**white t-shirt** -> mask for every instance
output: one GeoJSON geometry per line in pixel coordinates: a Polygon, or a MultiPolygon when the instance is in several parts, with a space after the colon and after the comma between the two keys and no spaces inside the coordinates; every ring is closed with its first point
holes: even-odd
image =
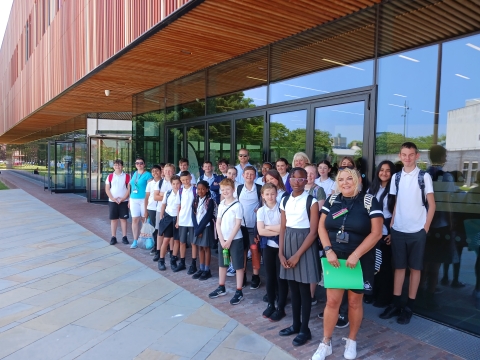
{"type": "MultiPolygon", "coordinates": [[[[405,233],[413,233],[418,232],[425,226],[427,212],[421,198],[421,190],[418,183],[418,174],[420,170],[417,166],[413,171],[407,173],[402,169],[399,187],[398,195],[396,199],[396,207],[393,228],[394,230],[405,233]]],[[[425,196],[430,193],[433,193],[433,186],[431,176],[426,172],[424,177],[425,187],[425,196]]],[[[390,194],[396,195],[395,175],[393,174],[390,189],[390,194]]]]}
{"type": "Polygon", "coordinates": [[[158,185],[159,181],[151,180],[151,181],[147,183],[146,192],[149,193],[148,203],[147,208],[147,210],[157,210],[158,201],[155,201],[154,198],[154,194],[155,188],[158,188],[158,185]]]}
{"type": "MultiPolygon", "coordinates": [[[[286,219],[286,226],[291,228],[300,229],[310,228],[310,223],[306,209],[306,203],[308,195],[308,192],[303,192],[301,195],[294,197],[290,195],[286,204],[286,207],[283,206],[284,200],[282,199],[280,203],[280,209],[285,211],[286,219]]],[[[313,198],[312,201],[312,206],[317,203],[317,199],[313,198]]]]}
{"type": "MultiPolygon", "coordinates": [[[[159,188],[160,180],[156,185],[154,191],[158,190],[160,192],[158,193],[163,193],[165,196],[166,192],[167,192],[172,189],[171,182],[165,179],[163,179],[163,181],[161,189],[159,188]]],[[[157,212],[160,212],[161,210],[161,206],[163,202],[159,201],[157,205],[157,212]]]]}
{"type": "Polygon", "coordinates": [[[180,195],[178,190],[176,194],[173,190],[167,198],[167,193],[165,193],[165,195],[162,201],[162,204],[166,204],[165,212],[169,214],[170,216],[174,217],[178,215],[178,205],[180,205],[180,195]]]}
{"type": "Polygon", "coordinates": [[[192,205],[194,200],[193,187],[192,185],[191,187],[187,189],[183,188],[180,202],[181,206],[179,214],[179,226],[189,227],[193,227],[192,214],[192,205]]]}
{"type": "Polygon", "coordinates": [[[315,180],[315,183],[323,188],[327,197],[332,194],[332,193],[335,188],[335,181],[330,178],[324,181],[321,181],[321,177],[320,177],[315,180]]]}
{"type": "MultiPolygon", "coordinates": [[[[234,206],[233,203],[226,205],[223,199],[218,207],[218,218],[221,219],[221,230],[224,240],[227,240],[231,236],[232,230],[235,225],[237,219],[243,219],[243,208],[241,204],[236,200],[234,206]]],[[[240,228],[233,238],[235,240],[242,238],[242,234],[240,228]]]]}
{"type": "MultiPolygon", "coordinates": [[[[196,184],[196,179],[193,173],[190,172],[191,178],[192,176],[191,181],[192,186],[194,184],[196,184]]],[[[177,174],[180,178],[181,171],[177,174]]]]}
{"type": "MultiPolygon", "coordinates": [[[[128,192],[128,190],[126,184],[126,175],[123,171],[120,175],[113,173],[112,182],[110,183],[108,179],[108,176],[104,183],[106,184],[110,184],[110,190],[111,194],[114,199],[119,198],[123,198],[128,192]]],[[[110,202],[113,202],[110,198],[109,199],[110,202]]],[[[128,201],[128,197],[127,199],[124,201],[128,201]]]]}
{"type": "Polygon", "coordinates": [[[243,225],[249,228],[254,228],[256,221],[256,215],[255,211],[260,205],[258,200],[257,189],[255,184],[253,184],[251,190],[248,190],[246,186],[244,185],[241,191],[240,195],[238,199],[242,205],[244,212],[244,217],[245,223],[242,222],[243,225]]]}
{"type": "MultiPolygon", "coordinates": [[[[265,226],[270,225],[280,225],[281,219],[278,201],[273,208],[270,208],[266,205],[262,206],[257,212],[257,222],[263,222],[265,226]]],[[[272,240],[267,240],[267,246],[278,248],[278,246],[276,242],[272,240]]]]}

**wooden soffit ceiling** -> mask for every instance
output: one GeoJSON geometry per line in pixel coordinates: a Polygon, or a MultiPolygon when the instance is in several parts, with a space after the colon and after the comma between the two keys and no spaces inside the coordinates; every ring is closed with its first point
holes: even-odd
{"type": "Polygon", "coordinates": [[[123,112],[132,110],[132,95],[136,94],[162,84],[261,47],[311,28],[345,16],[380,2],[382,0],[297,0],[293,1],[275,0],[193,0],[147,33],[38,110],[24,119],[0,137],[0,143],[25,143],[42,137],[41,130],[48,128],[85,113],[106,112],[123,112]],[[106,97],[104,91],[110,89],[110,96],[106,97]]]}

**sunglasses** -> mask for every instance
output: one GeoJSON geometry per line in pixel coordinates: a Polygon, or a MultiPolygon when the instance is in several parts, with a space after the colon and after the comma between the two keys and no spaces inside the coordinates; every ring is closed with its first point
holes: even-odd
{"type": "Polygon", "coordinates": [[[290,180],[289,178],[290,182],[295,183],[302,183],[308,180],[305,178],[290,178],[290,180]]]}
{"type": "Polygon", "coordinates": [[[144,162],[135,162],[135,165],[144,165],[144,162]]]}
{"type": "Polygon", "coordinates": [[[248,155],[244,154],[239,154],[238,157],[248,157],[248,155]]]}
{"type": "Polygon", "coordinates": [[[340,170],[351,169],[349,170],[353,170],[356,168],[353,166],[345,166],[337,168],[340,170]]]}

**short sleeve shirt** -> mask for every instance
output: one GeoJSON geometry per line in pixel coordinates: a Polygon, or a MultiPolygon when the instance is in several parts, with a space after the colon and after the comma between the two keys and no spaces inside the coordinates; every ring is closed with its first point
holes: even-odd
{"type": "Polygon", "coordinates": [[[323,181],[322,182],[320,177],[315,180],[315,183],[323,188],[327,197],[333,193],[335,186],[335,181],[330,178],[327,178],[327,180],[323,181]]]}
{"type": "MultiPolygon", "coordinates": [[[[225,204],[225,200],[223,200],[218,207],[218,218],[221,219],[221,229],[223,237],[226,240],[231,236],[233,227],[234,227],[237,219],[243,219],[243,208],[241,204],[236,200],[234,202],[227,205],[225,204]]],[[[233,238],[234,240],[241,239],[242,235],[240,228],[233,238]]]]}
{"type": "MultiPolygon", "coordinates": [[[[160,182],[158,183],[157,184],[154,190],[157,191],[158,189],[159,193],[163,193],[165,196],[166,192],[167,192],[172,189],[171,182],[165,179],[164,179],[162,183],[162,185],[160,189],[159,186],[160,182]]],[[[162,202],[159,201],[157,205],[157,212],[161,212],[161,208],[162,202]]]]}
{"type": "Polygon", "coordinates": [[[145,199],[146,193],[146,187],[148,182],[152,177],[151,173],[147,171],[145,171],[141,174],[140,174],[136,171],[131,178],[130,183],[131,189],[131,193],[130,198],[135,199],[145,199]]]}
{"type": "MultiPolygon", "coordinates": [[[[286,226],[292,228],[301,229],[310,228],[310,223],[307,212],[306,208],[306,204],[308,196],[308,192],[304,192],[300,195],[295,197],[292,195],[290,195],[284,208],[284,199],[281,200],[280,205],[280,209],[285,211],[286,221],[286,226]]],[[[312,201],[312,206],[318,201],[314,198],[312,201]]]]}
{"type": "Polygon", "coordinates": [[[148,203],[147,208],[147,210],[156,210],[157,208],[157,201],[154,200],[154,192],[156,187],[158,187],[158,185],[159,181],[152,180],[147,184],[146,193],[149,193],[148,203]]]}
{"type": "Polygon", "coordinates": [[[244,212],[244,217],[245,223],[241,223],[247,227],[254,228],[256,221],[256,215],[255,211],[260,206],[258,197],[257,188],[254,183],[249,191],[245,185],[242,188],[240,195],[238,199],[242,205],[244,212]]]}
{"type": "MultiPolygon", "coordinates": [[[[120,175],[113,173],[112,178],[112,182],[109,181],[108,178],[105,180],[105,184],[110,184],[110,190],[111,194],[115,199],[118,198],[123,198],[126,194],[128,190],[125,183],[126,181],[126,174],[122,172],[120,175]]],[[[109,201],[112,202],[111,198],[109,201]]],[[[128,198],[127,200],[124,201],[128,201],[128,198]]]]}
{"type": "MultiPolygon", "coordinates": [[[[418,183],[418,174],[420,170],[417,166],[413,171],[407,173],[402,169],[399,185],[398,196],[395,181],[395,175],[393,175],[390,187],[390,194],[397,195],[395,211],[395,215],[392,226],[394,230],[405,233],[415,233],[423,229],[426,222],[427,211],[422,200],[421,190],[418,183]]],[[[424,176],[425,187],[424,194],[434,193],[431,175],[426,172],[424,176]]]]}
{"type": "Polygon", "coordinates": [[[333,249],[337,251],[352,252],[356,249],[371,232],[371,219],[378,217],[383,217],[382,207],[374,196],[369,214],[364,205],[365,193],[361,193],[354,198],[343,198],[342,193],[337,196],[332,205],[330,205],[330,201],[326,201],[323,206],[321,212],[326,215],[325,225],[333,249]],[[336,242],[336,235],[343,224],[345,218],[344,231],[349,234],[349,243],[340,243],[336,242]],[[347,214],[334,219],[332,215],[345,208],[349,209],[347,214]]]}
{"type": "Polygon", "coordinates": [[[165,212],[174,217],[178,215],[178,207],[180,204],[180,196],[179,192],[175,193],[173,189],[167,197],[167,192],[162,200],[162,204],[166,204],[165,212]]]}
{"type": "MultiPolygon", "coordinates": [[[[278,202],[273,208],[270,208],[266,205],[262,206],[257,212],[257,222],[263,222],[265,226],[274,225],[279,225],[281,221],[280,211],[278,202]]],[[[268,240],[267,243],[268,246],[278,248],[278,245],[272,240],[268,240]]]]}
{"type": "Polygon", "coordinates": [[[193,227],[192,214],[192,205],[194,200],[193,187],[192,185],[189,189],[182,188],[182,192],[181,199],[180,198],[181,207],[179,215],[179,226],[189,227],[193,227]]]}

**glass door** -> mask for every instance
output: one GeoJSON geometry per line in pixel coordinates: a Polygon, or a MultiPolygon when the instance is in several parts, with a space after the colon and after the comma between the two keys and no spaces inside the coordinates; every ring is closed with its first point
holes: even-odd
{"type": "Polygon", "coordinates": [[[105,192],[105,181],[110,173],[114,172],[113,164],[116,159],[121,159],[124,164],[124,172],[128,173],[132,173],[131,152],[131,140],[124,137],[89,137],[90,162],[88,187],[87,192],[87,197],[89,202],[108,201],[108,198],[105,192]]]}

